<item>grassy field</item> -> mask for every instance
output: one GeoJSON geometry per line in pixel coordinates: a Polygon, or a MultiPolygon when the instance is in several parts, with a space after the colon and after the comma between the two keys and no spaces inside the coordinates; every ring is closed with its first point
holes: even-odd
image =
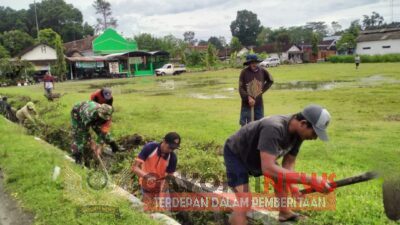
{"type": "Polygon", "coordinates": [[[26,136],[24,129],[1,118],[0,125],[0,165],[5,177],[5,185],[8,191],[17,199],[21,202],[23,208],[35,214],[35,224],[55,225],[70,224],[102,224],[106,225],[115,224],[157,224],[145,214],[132,209],[129,202],[112,193],[108,188],[101,191],[96,191],[88,187],[85,181],[88,173],[80,167],[70,162],[66,161],[64,157],[65,153],[54,147],[42,141],[36,140],[31,136],[26,136]],[[120,218],[115,213],[103,211],[100,209],[91,213],[86,212],[92,204],[101,207],[106,207],[119,208],[120,218]],[[51,180],[54,166],[59,166],[61,170],[60,176],[54,181],[51,180]]]}
{"type": "MultiPolygon", "coordinates": [[[[265,115],[296,113],[310,103],[317,103],[326,107],[333,117],[329,130],[331,141],[326,144],[320,141],[307,142],[303,144],[296,166],[297,171],[323,173],[336,173],[338,178],[354,175],[369,170],[376,169],[384,171],[400,171],[400,165],[397,160],[400,154],[400,63],[387,63],[383,64],[362,64],[358,71],[352,64],[317,64],[284,66],[269,69],[275,80],[274,88],[264,95],[265,115]]],[[[88,99],[91,92],[103,86],[111,86],[113,90],[115,109],[112,132],[115,137],[138,133],[152,140],[160,140],[166,132],[174,130],[182,134],[182,149],[178,153],[178,161],[179,171],[224,174],[223,160],[220,154],[220,149],[226,139],[239,128],[240,99],[237,91],[239,70],[229,69],[219,71],[187,74],[171,77],[148,77],[129,79],[75,81],[56,84],[56,92],[65,94],[59,101],[48,103],[43,96],[42,85],[24,87],[0,88],[0,95],[7,94],[16,107],[23,105],[21,96],[26,96],[36,101],[42,118],[48,123],[65,129],[69,128],[69,113],[73,104],[78,101],[88,99]]],[[[352,186],[336,191],[337,199],[337,211],[307,213],[313,217],[306,224],[390,224],[383,212],[381,187],[382,179],[366,183],[352,186]]]]}

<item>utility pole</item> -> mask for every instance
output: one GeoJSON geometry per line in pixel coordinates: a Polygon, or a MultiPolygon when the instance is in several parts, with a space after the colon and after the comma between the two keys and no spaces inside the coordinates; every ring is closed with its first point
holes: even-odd
{"type": "Polygon", "coordinates": [[[36,25],[37,33],[37,38],[39,41],[39,28],[37,14],[36,5],[36,1],[34,0],[34,4],[35,14],[36,25]]]}

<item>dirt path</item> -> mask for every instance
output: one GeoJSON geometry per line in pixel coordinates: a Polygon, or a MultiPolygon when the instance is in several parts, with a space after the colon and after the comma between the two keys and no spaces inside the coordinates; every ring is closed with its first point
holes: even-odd
{"type": "Polygon", "coordinates": [[[27,213],[22,210],[18,205],[16,201],[7,193],[5,192],[3,184],[3,175],[0,168],[0,225],[28,225],[33,224],[34,218],[34,217],[31,213],[27,213]]]}

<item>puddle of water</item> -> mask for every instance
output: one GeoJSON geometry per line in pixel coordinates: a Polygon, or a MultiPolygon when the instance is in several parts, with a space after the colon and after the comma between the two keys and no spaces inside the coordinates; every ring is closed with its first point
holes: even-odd
{"type": "Polygon", "coordinates": [[[199,93],[195,93],[188,95],[193,98],[200,99],[226,99],[230,97],[222,95],[217,94],[211,95],[207,95],[199,93]]]}
{"type": "Polygon", "coordinates": [[[365,86],[376,85],[380,85],[386,83],[400,83],[400,80],[395,79],[387,77],[380,75],[373,75],[373,76],[362,78],[358,80],[344,80],[322,81],[295,81],[284,83],[274,83],[271,88],[275,90],[291,90],[310,91],[327,90],[331,90],[336,88],[349,87],[365,86]]]}
{"type": "Polygon", "coordinates": [[[148,95],[150,96],[171,96],[175,94],[171,92],[157,92],[159,93],[154,93],[148,95]]]}
{"type": "Polygon", "coordinates": [[[336,87],[337,87],[338,83],[344,82],[342,81],[323,82],[303,81],[292,81],[294,82],[282,83],[274,83],[271,88],[275,90],[301,90],[305,91],[310,90],[308,91],[323,90],[330,90],[336,87]]]}
{"type": "Polygon", "coordinates": [[[395,78],[386,77],[382,75],[373,75],[373,76],[362,78],[361,77],[360,82],[369,84],[373,84],[390,83],[399,83],[400,81],[400,80],[394,79],[395,78]]]}
{"type": "Polygon", "coordinates": [[[180,88],[187,89],[198,88],[207,87],[218,86],[216,85],[227,84],[217,79],[203,80],[194,79],[192,80],[183,81],[167,80],[162,80],[158,82],[158,85],[162,88],[169,90],[172,90],[180,88]]]}
{"type": "Polygon", "coordinates": [[[120,81],[118,82],[110,83],[94,84],[90,84],[89,87],[91,89],[100,89],[104,87],[111,87],[111,88],[115,86],[120,86],[124,85],[133,84],[130,82],[124,81],[120,81]]]}
{"type": "Polygon", "coordinates": [[[184,87],[188,88],[197,88],[208,87],[215,86],[219,85],[226,84],[226,83],[216,79],[212,79],[214,80],[207,80],[199,82],[196,81],[191,83],[190,81],[189,84],[184,87]]]}
{"type": "Polygon", "coordinates": [[[159,86],[162,88],[169,90],[174,90],[176,87],[176,83],[178,83],[173,80],[161,80],[163,81],[159,82],[159,86]]]}
{"type": "Polygon", "coordinates": [[[233,88],[227,88],[221,89],[224,91],[232,92],[235,91],[235,88],[231,87],[233,88]]]}

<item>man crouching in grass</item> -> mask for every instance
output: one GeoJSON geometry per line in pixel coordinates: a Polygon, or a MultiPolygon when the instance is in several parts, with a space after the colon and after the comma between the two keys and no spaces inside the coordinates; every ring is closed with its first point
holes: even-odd
{"type": "Polygon", "coordinates": [[[180,136],[175,132],[171,132],[165,135],[162,143],[152,142],[145,145],[137,157],[132,167],[132,171],[139,176],[139,181],[144,202],[151,201],[151,196],[154,196],[161,192],[164,192],[168,190],[168,182],[164,181],[167,175],[172,175],[176,170],[177,162],[177,158],[174,150],[179,148],[181,140],[180,136]]]}
{"type": "MultiPolygon", "coordinates": [[[[245,193],[249,191],[249,174],[256,176],[262,176],[277,178],[280,176],[284,178],[283,182],[294,184],[305,184],[309,185],[320,192],[326,193],[332,190],[327,181],[319,177],[306,176],[305,179],[291,178],[285,175],[293,174],[297,155],[301,145],[304,140],[313,140],[318,137],[324,141],[328,140],[326,130],[330,120],[330,115],[328,111],[320,106],[316,105],[309,105],[302,112],[292,115],[278,115],[264,118],[258,121],[252,122],[244,126],[226,141],[224,149],[224,158],[227,174],[228,184],[239,197],[241,193],[245,193]],[[283,156],[282,167],[278,165],[276,160],[283,156]]],[[[288,208],[280,208],[279,221],[296,221],[302,218],[288,208]]],[[[231,219],[231,224],[236,225],[241,225],[246,224],[246,212],[242,210],[234,210],[231,219]]],[[[280,190],[275,190],[277,196],[284,196],[286,188],[280,190]]],[[[289,185],[292,194],[298,194],[298,189],[294,186],[289,185]]]]}

